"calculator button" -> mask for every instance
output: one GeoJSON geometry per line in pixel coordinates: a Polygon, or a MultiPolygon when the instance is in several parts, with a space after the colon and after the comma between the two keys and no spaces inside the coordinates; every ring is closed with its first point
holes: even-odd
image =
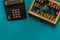
{"type": "Polygon", "coordinates": [[[10,15],[8,15],[8,19],[11,19],[10,15]]]}

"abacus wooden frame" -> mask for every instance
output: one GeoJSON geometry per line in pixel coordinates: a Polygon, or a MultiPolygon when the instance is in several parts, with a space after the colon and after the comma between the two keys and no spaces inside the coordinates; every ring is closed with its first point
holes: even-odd
{"type": "MultiPolygon", "coordinates": [[[[56,21],[52,21],[39,15],[40,14],[35,13],[32,11],[31,10],[35,1],[36,0],[33,0],[32,4],[31,5],[29,10],[29,14],[31,14],[37,17],[47,21],[53,24],[56,24],[59,18],[60,14],[60,11],[59,13],[55,20],[56,21]]],[[[55,1],[51,1],[53,2],[59,5],[60,5],[60,3],[59,3],[55,1]]],[[[52,0],[48,0],[50,1],[52,0]]]]}

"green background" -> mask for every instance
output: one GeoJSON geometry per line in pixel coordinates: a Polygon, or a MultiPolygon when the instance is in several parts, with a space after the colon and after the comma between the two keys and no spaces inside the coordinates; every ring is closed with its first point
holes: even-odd
{"type": "MultiPolygon", "coordinates": [[[[25,0],[26,9],[27,17],[26,19],[18,20],[12,21],[8,21],[6,17],[6,13],[4,8],[4,4],[3,1],[5,0],[0,0],[0,40],[60,40],[60,17],[56,25],[51,24],[45,21],[35,17],[28,14],[28,11],[33,0],[25,0]]],[[[59,2],[60,2],[60,0],[56,0],[59,2]]]]}

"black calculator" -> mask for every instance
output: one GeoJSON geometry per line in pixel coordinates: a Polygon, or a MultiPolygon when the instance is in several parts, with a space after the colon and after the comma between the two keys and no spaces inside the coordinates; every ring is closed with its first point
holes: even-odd
{"type": "Polygon", "coordinates": [[[8,21],[9,20],[15,20],[19,19],[26,18],[26,16],[25,5],[24,0],[6,0],[4,1],[4,5],[6,12],[8,21]]]}

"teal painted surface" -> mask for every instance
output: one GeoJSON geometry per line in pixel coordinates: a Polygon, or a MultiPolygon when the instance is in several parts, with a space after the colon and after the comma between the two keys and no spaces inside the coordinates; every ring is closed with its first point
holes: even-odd
{"type": "MultiPolygon", "coordinates": [[[[6,16],[6,15],[3,4],[3,0],[0,0],[0,40],[60,40],[60,18],[58,21],[56,25],[49,24],[49,23],[45,21],[38,18],[34,17],[30,15],[28,15],[28,11],[32,2],[32,0],[25,0],[26,8],[27,18],[22,20],[11,21],[7,21],[6,16]]],[[[60,0],[56,0],[59,1],[60,1],[60,0]]]]}

